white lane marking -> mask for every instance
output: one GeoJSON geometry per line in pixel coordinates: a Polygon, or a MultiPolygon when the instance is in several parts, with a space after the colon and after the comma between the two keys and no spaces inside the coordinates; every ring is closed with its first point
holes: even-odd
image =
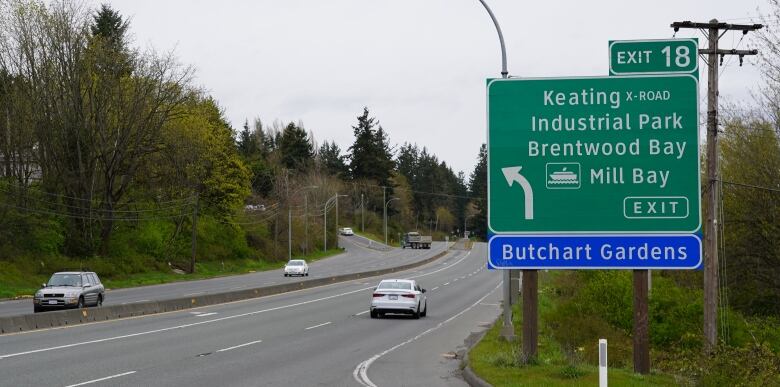
{"type": "Polygon", "coordinates": [[[76,384],[73,384],[66,387],[76,387],[85,385],[99,382],[111,379],[128,375],[136,373],[138,371],[130,371],[123,373],[114,375],[102,378],[92,380],[76,384]]]}
{"type": "Polygon", "coordinates": [[[440,328],[444,325],[462,315],[478,305],[500,287],[502,282],[498,282],[500,284],[490,291],[474,303],[458,313],[452,316],[446,320],[441,322],[435,326],[417,335],[370,358],[357,365],[353,372],[353,378],[364,387],[377,387],[369,378],[367,374],[368,370],[372,363],[381,357],[405,345],[415,341],[424,336],[440,328]]]}
{"type": "Polygon", "coordinates": [[[313,326],[306,328],[305,329],[305,330],[309,330],[324,326],[331,324],[331,322],[328,322],[324,323],[313,326]]]}
{"type": "Polygon", "coordinates": [[[446,282],[448,283],[445,283],[441,286],[446,286],[450,284],[450,282],[446,282]]]}
{"type": "Polygon", "coordinates": [[[348,292],[306,301],[250,312],[208,320],[174,326],[129,334],[87,341],[45,348],[10,354],[0,355],[0,360],[8,358],[31,354],[92,344],[105,342],[157,333],[196,326],[248,316],[255,315],[262,313],[279,310],[326,300],[335,298],[363,291],[372,288],[362,288],[348,292]]]}
{"type": "MultiPolygon", "coordinates": [[[[164,328],[105,338],[63,345],[58,346],[2,355],[0,355],[0,360],[15,357],[49,351],[111,341],[163,332],[217,322],[229,320],[258,314],[273,311],[295,307],[336,298],[364,291],[374,287],[366,287],[351,291],[329,296],[271,308],[208,320],[164,328]]],[[[433,274],[450,268],[458,264],[467,258],[470,252],[466,256],[446,267],[441,268],[428,273],[410,277],[411,278],[418,278],[433,274]]]]}
{"type": "Polygon", "coordinates": [[[203,293],[205,292],[201,291],[199,292],[195,292],[191,293],[183,294],[184,297],[189,296],[198,295],[203,293]]]}
{"type": "Polygon", "coordinates": [[[451,282],[457,282],[459,279],[460,278],[456,278],[451,282]]]}
{"type": "Polygon", "coordinates": [[[207,313],[202,313],[197,315],[198,317],[202,317],[214,315],[219,314],[216,312],[211,312],[207,313]]]}
{"type": "Polygon", "coordinates": [[[440,288],[438,286],[433,288],[432,287],[431,291],[434,291],[440,288]]]}
{"type": "Polygon", "coordinates": [[[362,315],[366,313],[370,312],[370,310],[365,310],[365,311],[357,313],[354,315],[357,316],[362,315]]]}
{"type": "Polygon", "coordinates": [[[221,349],[216,351],[217,352],[222,352],[231,350],[255,344],[262,342],[262,340],[258,340],[254,341],[238,345],[231,347],[221,349]]]}

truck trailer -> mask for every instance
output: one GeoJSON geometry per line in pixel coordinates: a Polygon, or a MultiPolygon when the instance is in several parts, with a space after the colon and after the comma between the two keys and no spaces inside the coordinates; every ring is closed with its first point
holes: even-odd
{"type": "Polygon", "coordinates": [[[418,233],[420,232],[408,232],[404,234],[402,242],[402,248],[423,249],[430,249],[432,241],[432,236],[423,236],[418,233]]]}

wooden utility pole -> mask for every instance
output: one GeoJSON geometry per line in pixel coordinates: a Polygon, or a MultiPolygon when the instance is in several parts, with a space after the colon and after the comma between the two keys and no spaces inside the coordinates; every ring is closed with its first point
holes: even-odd
{"type": "Polygon", "coordinates": [[[523,311],[522,344],[523,355],[525,360],[529,361],[537,356],[538,340],[538,270],[522,270],[522,293],[523,301],[522,305],[523,311]]]}
{"type": "Polygon", "coordinates": [[[727,55],[738,55],[741,67],[745,55],[757,55],[757,50],[718,49],[718,41],[721,36],[730,30],[740,31],[744,34],[763,28],[761,24],[746,25],[722,23],[713,18],[709,23],[700,23],[688,21],[671,23],[671,27],[677,32],[680,28],[707,30],[708,48],[698,50],[699,54],[707,55],[708,75],[707,142],[707,178],[705,183],[706,197],[706,222],[704,226],[704,250],[705,254],[704,267],[704,321],[705,351],[710,352],[717,346],[717,318],[719,274],[718,269],[718,204],[719,196],[718,129],[718,55],[722,66],[723,58],[727,55]]]}
{"type": "Polygon", "coordinates": [[[650,370],[649,331],[648,304],[648,270],[633,270],[634,282],[634,315],[633,354],[634,372],[641,374],[648,374],[650,370]]]}

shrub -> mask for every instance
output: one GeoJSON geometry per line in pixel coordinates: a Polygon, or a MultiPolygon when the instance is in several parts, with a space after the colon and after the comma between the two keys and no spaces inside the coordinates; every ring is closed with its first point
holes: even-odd
{"type": "Polygon", "coordinates": [[[583,376],[587,373],[580,369],[575,365],[570,364],[565,366],[561,370],[561,376],[566,379],[576,379],[583,376]]]}

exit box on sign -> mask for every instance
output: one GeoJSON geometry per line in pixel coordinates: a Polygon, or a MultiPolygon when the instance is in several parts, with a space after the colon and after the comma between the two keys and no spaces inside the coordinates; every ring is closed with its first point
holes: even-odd
{"type": "Polygon", "coordinates": [[[689,215],[689,203],[688,198],[680,196],[644,196],[638,197],[626,197],[624,200],[624,217],[631,219],[672,219],[687,218],[689,215]]]}

